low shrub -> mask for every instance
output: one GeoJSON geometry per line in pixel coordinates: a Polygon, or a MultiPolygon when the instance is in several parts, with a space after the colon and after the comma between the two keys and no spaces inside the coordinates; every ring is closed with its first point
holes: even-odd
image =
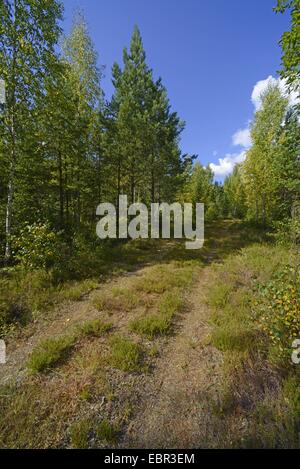
{"type": "Polygon", "coordinates": [[[279,222],[273,223],[274,231],[268,235],[273,238],[278,245],[287,246],[293,244],[300,244],[300,215],[293,218],[288,218],[279,222]]]}
{"type": "Polygon", "coordinates": [[[290,358],[292,351],[292,342],[296,339],[300,339],[300,270],[292,266],[285,266],[283,269],[273,275],[271,281],[259,288],[260,296],[256,309],[259,311],[259,316],[263,331],[268,335],[278,357],[284,359],[290,358]]]}
{"type": "Polygon", "coordinates": [[[15,257],[24,268],[28,269],[44,268],[47,269],[52,267],[59,262],[62,252],[63,243],[60,236],[60,233],[53,231],[47,223],[35,223],[31,225],[28,224],[21,230],[19,235],[13,238],[13,244],[15,252],[15,257]]]}

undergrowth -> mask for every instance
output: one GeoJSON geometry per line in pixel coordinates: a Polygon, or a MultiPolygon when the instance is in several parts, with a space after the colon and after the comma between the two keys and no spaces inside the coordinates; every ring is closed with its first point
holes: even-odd
{"type": "Polygon", "coordinates": [[[212,326],[211,343],[224,353],[224,384],[220,399],[220,415],[227,415],[227,419],[247,421],[247,425],[239,432],[232,430],[231,440],[237,447],[299,447],[299,430],[300,408],[299,404],[300,374],[291,361],[292,342],[296,337],[300,338],[299,277],[299,253],[283,246],[256,245],[241,250],[240,254],[229,256],[222,265],[214,266],[213,284],[207,294],[207,300],[212,312],[212,326]]]}

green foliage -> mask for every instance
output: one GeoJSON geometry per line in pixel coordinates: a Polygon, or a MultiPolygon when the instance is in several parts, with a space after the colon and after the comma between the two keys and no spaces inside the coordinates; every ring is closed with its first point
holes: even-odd
{"type": "Polygon", "coordinates": [[[56,58],[54,49],[60,33],[58,22],[62,19],[62,4],[55,0],[41,0],[38,6],[34,0],[21,0],[17,2],[12,0],[8,0],[0,3],[1,28],[0,33],[0,73],[6,84],[6,102],[3,115],[0,121],[1,151],[1,174],[5,166],[5,170],[1,177],[1,182],[7,189],[1,195],[1,202],[5,205],[6,213],[6,228],[5,232],[6,240],[5,252],[6,260],[11,260],[11,236],[13,232],[13,225],[18,225],[27,219],[20,219],[20,214],[24,213],[24,205],[35,213],[30,217],[35,218],[41,204],[38,193],[38,188],[41,174],[40,147],[39,134],[37,130],[38,119],[36,111],[39,100],[43,94],[47,77],[52,74],[55,68],[56,58]]]}
{"type": "Polygon", "coordinates": [[[300,217],[298,216],[294,218],[288,218],[284,220],[273,223],[274,231],[270,235],[276,242],[277,244],[282,245],[296,245],[300,243],[300,217]]]}
{"type": "Polygon", "coordinates": [[[62,284],[57,283],[56,278],[52,271],[38,270],[32,271],[22,270],[18,269],[10,269],[7,273],[0,276],[0,335],[4,336],[11,330],[15,329],[19,326],[23,326],[43,313],[47,312],[52,307],[58,303],[69,301],[77,301],[90,291],[98,286],[99,282],[94,280],[74,281],[62,284]]]}
{"type": "Polygon", "coordinates": [[[300,69],[300,0],[277,0],[277,6],[275,9],[276,12],[284,13],[289,8],[291,15],[291,29],[283,34],[280,43],[283,52],[282,59],[282,64],[283,68],[281,72],[281,76],[287,79],[288,84],[292,85],[295,89],[299,91],[300,69]]]}
{"type": "MultiPolygon", "coordinates": [[[[290,257],[289,249],[257,245],[242,250],[240,255],[228,257],[224,265],[215,267],[216,273],[213,284],[210,288],[207,299],[214,312],[212,319],[214,326],[212,337],[213,344],[224,352],[237,351],[250,354],[256,350],[264,351],[272,347],[272,341],[264,343],[260,318],[262,312],[259,305],[262,304],[263,316],[266,316],[266,309],[271,318],[274,311],[269,306],[268,301],[262,301],[263,296],[259,296],[257,286],[268,284],[275,273],[282,268],[290,257]]],[[[283,290],[289,286],[285,279],[282,284],[283,290]]]]}
{"type": "Polygon", "coordinates": [[[75,341],[74,337],[70,336],[55,338],[51,338],[46,340],[42,342],[32,351],[31,355],[27,364],[30,373],[34,374],[45,371],[55,366],[66,358],[74,345],[75,341]]]}
{"type": "Polygon", "coordinates": [[[230,215],[234,218],[245,218],[246,212],[246,198],[245,189],[242,178],[242,174],[243,168],[241,164],[235,165],[235,167],[231,175],[226,178],[224,184],[224,189],[225,195],[228,205],[228,210],[230,215]]]}
{"type": "Polygon", "coordinates": [[[295,339],[300,337],[300,319],[299,315],[300,309],[300,273],[299,269],[291,266],[286,266],[285,268],[275,273],[271,281],[260,289],[260,296],[257,308],[260,313],[260,320],[263,330],[269,337],[274,347],[274,352],[279,359],[282,358],[286,361],[290,358],[292,351],[292,343],[295,339]]]}
{"type": "Polygon", "coordinates": [[[26,269],[36,269],[43,268],[48,269],[59,263],[61,252],[63,245],[61,241],[60,236],[51,229],[48,224],[39,223],[35,223],[32,225],[27,225],[22,229],[21,229],[18,237],[14,237],[13,242],[14,248],[16,252],[15,257],[20,263],[20,265],[26,269]]]}
{"type": "Polygon", "coordinates": [[[11,270],[0,276],[0,323],[2,324],[0,333],[4,334],[6,328],[6,333],[11,329],[18,325],[25,326],[41,308],[46,309],[55,301],[55,289],[52,282],[51,274],[43,270],[29,271],[18,270],[11,270]],[[3,326],[7,325],[8,329],[3,326]]]}
{"type": "MultiPolygon", "coordinates": [[[[276,218],[278,206],[278,173],[281,157],[279,140],[282,128],[282,124],[287,110],[287,99],[281,93],[278,86],[271,86],[262,96],[262,107],[256,112],[251,131],[251,136],[253,144],[247,153],[246,160],[243,166],[243,174],[249,218],[264,225],[270,224],[276,218]]],[[[290,157],[295,159],[295,154],[290,157]]]]}
{"type": "Polygon", "coordinates": [[[227,214],[227,208],[226,197],[222,186],[213,182],[213,171],[208,167],[203,167],[199,162],[194,165],[187,165],[183,179],[184,183],[177,196],[180,203],[192,203],[195,208],[196,203],[205,203],[205,220],[210,221],[223,217],[227,214]]]}
{"type": "Polygon", "coordinates": [[[224,444],[241,448],[292,448],[299,447],[299,376],[297,367],[291,368],[292,341],[300,336],[299,326],[300,294],[299,270],[289,248],[276,245],[256,245],[242,250],[240,254],[226,259],[223,265],[215,265],[214,270],[213,285],[207,292],[208,303],[212,309],[212,324],[211,343],[223,353],[223,387],[220,391],[219,403],[216,409],[219,415],[229,423],[228,427],[230,442],[224,444]],[[230,423],[237,418],[248,424],[239,432],[230,423]],[[286,267],[289,261],[292,267],[286,267]]]}
{"type": "Polygon", "coordinates": [[[270,85],[260,98],[261,106],[256,112],[254,119],[251,125],[251,134],[252,146],[246,153],[246,159],[244,163],[236,166],[232,174],[225,181],[224,185],[225,201],[228,205],[229,214],[234,217],[238,216],[264,226],[273,226],[279,229],[278,239],[282,239],[284,233],[294,242],[297,238],[297,221],[294,213],[297,208],[300,186],[299,158],[300,144],[300,135],[299,114],[297,110],[289,105],[287,97],[277,85],[270,85]]]}

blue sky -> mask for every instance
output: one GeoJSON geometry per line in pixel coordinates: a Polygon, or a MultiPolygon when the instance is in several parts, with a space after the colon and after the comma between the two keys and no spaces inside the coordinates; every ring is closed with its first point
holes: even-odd
{"type": "Polygon", "coordinates": [[[258,91],[263,89],[266,84],[266,79],[271,76],[276,77],[280,64],[281,51],[278,44],[281,34],[290,27],[288,15],[276,15],[273,10],[277,0],[92,0],[64,0],[65,8],[64,30],[69,32],[73,10],[79,6],[84,10],[94,44],[99,56],[99,63],[106,65],[105,77],[102,86],[108,98],[113,90],[111,83],[111,67],[114,61],[122,64],[122,48],[128,45],[134,25],[138,25],[141,31],[149,65],[153,68],[155,77],[161,76],[168,91],[172,106],[186,122],[186,128],[182,136],[181,151],[199,155],[199,160],[204,164],[215,163],[216,178],[221,180],[230,170],[234,162],[240,160],[249,141],[246,129],[258,99],[258,91]],[[244,130],[234,138],[232,137],[240,130],[244,130]]]}

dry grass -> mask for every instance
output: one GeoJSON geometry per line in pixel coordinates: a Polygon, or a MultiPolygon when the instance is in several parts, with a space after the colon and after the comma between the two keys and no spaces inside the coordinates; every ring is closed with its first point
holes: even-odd
{"type": "Polygon", "coordinates": [[[100,311],[106,311],[110,312],[115,310],[116,311],[124,311],[128,312],[137,307],[139,300],[136,294],[130,288],[122,287],[114,287],[110,291],[99,293],[93,300],[93,304],[96,309],[100,311]]]}

